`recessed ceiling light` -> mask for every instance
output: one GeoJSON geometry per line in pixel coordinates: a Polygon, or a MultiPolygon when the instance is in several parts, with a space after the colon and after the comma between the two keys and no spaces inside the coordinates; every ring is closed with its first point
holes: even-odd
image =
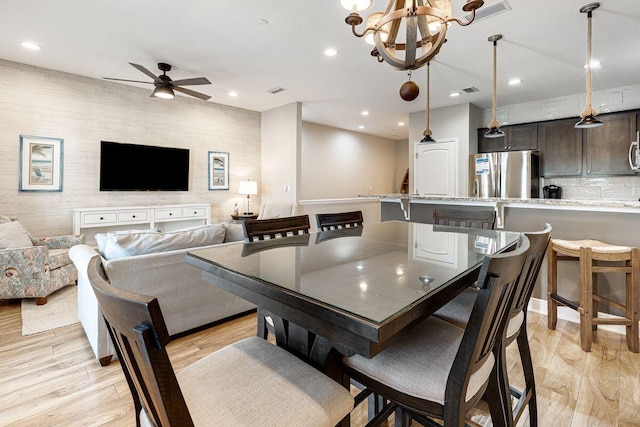
{"type": "Polygon", "coordinates": [[[364,126],[363,125],[359,125],[358,128],[359,129],[364,129],[364,126]]]}
{"type": "Polygon", "coordinates": [[[268,23],[269,22],[265,19],[258,19],[257,22],[259,25],[267,25],[268,23]]]}
{"type": "Polygon", "coordinates": [[[369,114],[369,112],[365,110],[361,112],[361,115],[364,116],[368,116],[369,114]]]}
{"type": "Polygon", "coordinates": [[[459,92],[452,92],[448,95],[451,97],[457,97],[461,95],[461,93],[459,92]]]}
{"type": "Polygon", "coordinates": [[[518,78],[514,78],[510,80],[509,80],[508,84],[512,86],[519,85],[521,82],[522,84],[522,79],[518,78]]]}
{"type": "Polygon", "coordinates": [[[22,47],[32,50],[41,50],[41,47],[37,44],[33,42],[27,41],[21,43],[22,47]]]}
{"type": "Polygon", "coordinates": [[[337,50],[333,48],[327,48],[324,52],[325,55],[328,56],[335,56],[338,54],[338,50],[337,50]]]}
{"type": "Polygon", "coordinates": [[[231,91],[227,94],[231,97],[237,97],[238,95],[238,93],[234,91],[231,91]]]}
{"type": "Polygon", "coordinates": [[[401,121],[402,122],[398,122],[398,126],[404,126],[405,124],[405,123],[401,121]]]}
{"type": "MultiPolygon", "coordinates": [[[[596,69],[600,68],[601,64],[600,61],[594,60],[592,60],[591,63],[591,67],[592,69],[596,69]]],[[[588,64],[585,64],[584,68],[586,69],[588,64]]]]}

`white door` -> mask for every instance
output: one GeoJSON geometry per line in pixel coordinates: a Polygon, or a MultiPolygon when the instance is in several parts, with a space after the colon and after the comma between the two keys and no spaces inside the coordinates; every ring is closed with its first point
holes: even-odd
{"type": "Polygon", "coordinates": [[[414,149],[415,156],[414,163],[415,178],[414,185],[414,192],[421,195],[434,196],[444,196],[455,197],[457,192],[457,152],[458,138],[450,138],[441,140],[436,143],[416,143],[414,149]]]}

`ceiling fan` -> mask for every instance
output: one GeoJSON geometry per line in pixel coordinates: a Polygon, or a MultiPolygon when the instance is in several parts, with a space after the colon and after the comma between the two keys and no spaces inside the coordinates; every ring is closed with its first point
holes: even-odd
{"type": "Polygon", "coordinates": [[[157,76],[146,68],[144,66],[133,63],[128,63],[146,75],[153,79],[153,82],[103,77],[104,79],[118,81],[131,82],[149,84],[154,84],[155,88],[151,96],[167,99],[171,99],[175,97],[174,90],[203,100],[209,100],[211,97],[205,94],[181,87],[182,86],[212,84],[209,80],[203,77],[197,78],[192,78],[177,80],[174,81],[165,73],[171,70],[172,66],[166,63],[158,63],[158,67],[164,74],[157,76]]]}

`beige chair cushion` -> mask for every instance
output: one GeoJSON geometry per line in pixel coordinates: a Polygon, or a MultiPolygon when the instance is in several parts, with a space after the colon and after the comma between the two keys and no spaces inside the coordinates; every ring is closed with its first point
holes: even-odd
{"type": "Polygon", "coordinates": [[[67,265],[72,264],[72,262],[69,256],[69,249],[50,249],[48,250],[50,266],[50,270],[54,270],[67,265]]]}
{"type": "Polygon", "coordinates": [[[179,384],[195,425],[246,426],[278,427],[285,426],[334,426],[352,410],[354,401],[347,389],[286,351],[260,338],[252,337],[223,348],[177,373],[179,384]]]}
{"type": "Polygon", "coordinates": [[[14,249],[34,246],[26,231],[18,221],[11,221],[10,222],[0,223],[0,249],[14,249]]]}
{"type": "MultiPolygon", "coordinates": [[[[358,355],[342,358],[345,364],[375,380],[380,382],[404,394],[444,405],[446,384],[465,330],[443,320],[433,317],[429,317],[417,326],[405,332],[393,344],[371,359],[358,355]]],[[[467,402],[477,393],[487,381],[496,361],[492,353],[480,368],[471,376],[466,395],[467,402]]]]}
{"type": "Polygon", "coordinates": [[[579,251],[581,247],[587,247],[591,248],[593,252],[600,253],[621,253],[630,252],[632,248],[625,246],[621,246],[613,245],[596,240],[591,239],[579,240],[570,240],[552,239],[553,245],[557,247],[575,251],[579,251]]]}

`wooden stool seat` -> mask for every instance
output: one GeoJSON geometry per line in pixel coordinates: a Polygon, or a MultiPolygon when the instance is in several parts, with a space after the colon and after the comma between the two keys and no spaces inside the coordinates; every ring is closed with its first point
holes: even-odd
{"type": "Polygon", "coordinates": [[[592,336],[598,325],[626,325],[626,338],[629,351],[639,353],[638,297],[640,293],[640,249],[632,247],[614,245],[592,239],[578,240],[568,240],[552,239],[547,252],[548,272],[548,329],[555,329],[557,321],[557,306],[562,305],[574,309],[580,314],[581,345],[584,351],[591,351],[592,336]],[[580,261],[580,301],[576,303],[558,295],[557,284],[557,262],[558,261],[580,261]],[[626,278],[626,293],[625,304],[620,304],[598,294],[597,273],[614,272],[624,273],[626,278]],[[598,317],[598,302],[626,313],[622,317],[604,318],[598,317]]]}

